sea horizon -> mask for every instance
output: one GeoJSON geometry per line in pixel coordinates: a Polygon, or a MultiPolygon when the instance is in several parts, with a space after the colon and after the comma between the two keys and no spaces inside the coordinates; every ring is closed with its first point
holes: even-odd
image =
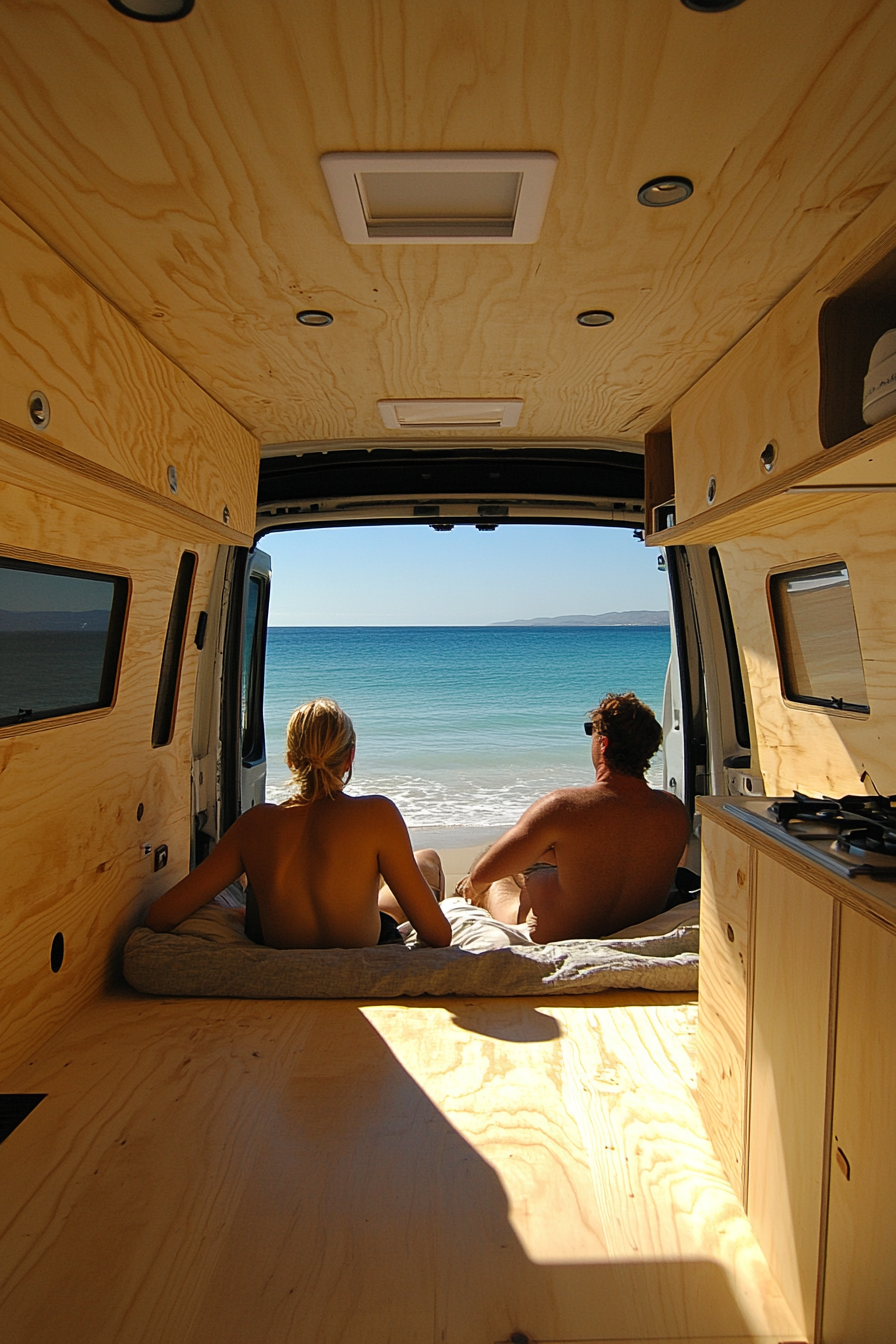
{"type": "MultiPolygon", "coordinates": [[[[670,638],[667,626],[508,626],[504,625],[322,626],[269,626],[265,699],[269,801],[280,802],[291,794],[291,778],[283,760],[287,720],[297,705],[322,694],[335,698],[352,718],[359,741],[349,794],[379,793],[394,799],[414,833],[462,829],[474,833],[509,827],[534,800],[555,788],[588,784],[593,780],[589,743],[583,729],[584,718],[608,691],[634,690],[660,717],[670,638]]],[[[647,776],[652,785],[662,785],[662,757],[657,754],[647,776]]]]}

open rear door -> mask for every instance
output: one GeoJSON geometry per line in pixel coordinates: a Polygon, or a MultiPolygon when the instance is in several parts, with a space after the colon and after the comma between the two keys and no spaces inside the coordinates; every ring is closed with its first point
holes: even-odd
{"type": "Polygon", "coordinates": [[[271,557],[256,548],[249,555],[244,585],[240,694],[240,811],[244,812],[265,799],[266,751],[263,710],[265,658],[271,575],[271,557]]]}
{"type": "Polygon", "coordinates": [[[243,812],[265,799],[266,758],[263,707],[265,655],[271,574],[271,558],[265,553],[254,548],[250,551],[240,550],[235,553],[226,622],[220,732],[221,754],[220,835],[243,812]]]}

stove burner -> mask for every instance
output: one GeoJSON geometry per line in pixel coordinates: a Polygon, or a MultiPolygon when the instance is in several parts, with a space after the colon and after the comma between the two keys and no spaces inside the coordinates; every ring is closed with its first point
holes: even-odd
{"type": "Polygon", "coordinates": [[[778,800],[769,807],[769,813],[796,838],[808,840],[834,838],[836,849],[852,853],[875,854],[896,857],[896,796],[847,795],[839,799],[812,799],[795,791],[793,799],[778,800]]]}

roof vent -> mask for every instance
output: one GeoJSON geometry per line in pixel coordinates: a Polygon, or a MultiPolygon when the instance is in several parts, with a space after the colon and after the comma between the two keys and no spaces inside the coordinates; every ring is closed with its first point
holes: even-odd
{"type": "Polygon", "coordinates": [[[344,239],[353,244],[416,242],[421,243],[534,243],[538,238],[558,158],[550,152],[482,153],[329,153],[320,160],[344,239]]]}
{"type": "Polygon", "coordinates": [[[435,429],[512,428],[518,424],[523,402],[521,398],[475,399],[445,399],[392,399],[379,401],[378,406],[385,426],[389,429],[435,429]]]}

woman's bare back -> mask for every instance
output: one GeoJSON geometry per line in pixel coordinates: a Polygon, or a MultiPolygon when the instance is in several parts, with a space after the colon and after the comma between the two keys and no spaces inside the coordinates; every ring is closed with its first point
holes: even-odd
{"type": "Polygon", "coordinates": [[[277,948],[368,947],[378,944],[381,927],[377,898],[381,874],[423,939],[436,947],[450,944],[451,929],[416,863],[405,824],[395,804],[383,797],[350,797],[340,793],[311,802],[259,806],[242,815],[225,834],[209,858],[150,908],[146,924],[159,931],[168,931],[244,873],[249,877],[257,900],[265,943],[277,948]]]}

